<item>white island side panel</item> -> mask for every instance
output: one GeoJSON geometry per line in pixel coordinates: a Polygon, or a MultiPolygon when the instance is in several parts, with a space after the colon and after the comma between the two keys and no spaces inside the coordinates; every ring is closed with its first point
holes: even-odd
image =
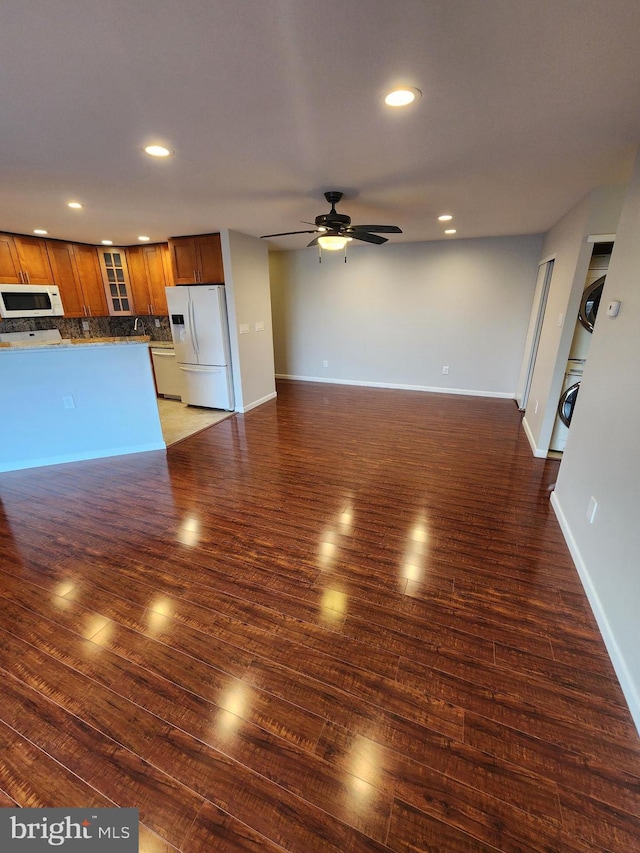
{"type": "Polygon", "coordinates": [[[48,347],[0,351],[0,472],[131,453],[165,449],[147,344],[120,345],[116,343],[97,346],[48,347]]]}

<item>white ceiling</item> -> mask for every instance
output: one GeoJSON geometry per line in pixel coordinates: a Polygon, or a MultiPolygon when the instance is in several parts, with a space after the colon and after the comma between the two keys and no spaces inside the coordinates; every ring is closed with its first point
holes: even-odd
{"type": "MultiPolygon", "coordinates": [[[[305,228],[302,222],[328,210],[323,191],[341,189],[346,196],[338,209],[358,223],[392,223],[404,229],[392,242],[442,239],[441,212],[453,212],[457,238],[543,232],[593,187],[626,182],[640,137],[640,2],[633,0],[135,0],[9,0],[3,4],[0,27],[0,229],[22,233],[45,227],[52,237],[97,243],[106,237],[121,245],[136,243],[139,233],[158,239],[230,228],[254,235],[305,228]],[[382,103],[382,94],[397,82],[417,86],[424,94],[418,105],[394,112],[382,103]],[[150,141],[166,141],[176,152],[169,161],[155,161],[140,152],[150,141]],[[86,205],[79,213],[65,207],[74,198],[86,205]]],[[[303,235],[271,241],[273,248],[300,248],[312,237],[303,235]]]]}

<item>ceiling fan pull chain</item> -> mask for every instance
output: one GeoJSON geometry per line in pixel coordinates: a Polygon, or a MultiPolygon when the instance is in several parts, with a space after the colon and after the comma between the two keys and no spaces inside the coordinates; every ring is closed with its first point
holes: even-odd
{"type": "Polygon", "coordinates": [[[320,245],[318,243],[318,248],[319,256],[318,261],[319,259],[319,263],[322,263],[322,249],[320,245]]]}
{"type": "Polygon", "coordinates": [[[347,253],[346,244],[345,242],[344,251],[344,262],[346,265],[347,261],[347,253]]]}

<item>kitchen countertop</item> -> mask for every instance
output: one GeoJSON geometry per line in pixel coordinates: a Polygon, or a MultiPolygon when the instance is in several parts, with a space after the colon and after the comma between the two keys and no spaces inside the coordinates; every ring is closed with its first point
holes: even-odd
{"type": "MultiPolygon", "coordinates": [[[[74,338],[57,341],[33,342],[28,341],[11,343],[5,342],[0,342],[0,352],[9,351],[39,350],[49,348],[65,349],[92,346],[144,344],[148,346],[150,342],[150,336],[125,336],[117,337],[74,338]]],[[[173,348],[172,342],[156,342],[161,345],[168,343],[173,348]]]]}
{"type": "Polygon", "coordinates": [[[163,340],[151,340],[149,343],[149,347],[157,349],[174,349],[174,345],[173,341],[163,340]]]}

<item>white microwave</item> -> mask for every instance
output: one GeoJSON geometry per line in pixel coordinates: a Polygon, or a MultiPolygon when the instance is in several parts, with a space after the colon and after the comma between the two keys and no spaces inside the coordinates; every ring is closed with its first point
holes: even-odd
{"type": "Polygon", "coordinates": [[[62,316],[64,311],[58,287],[54,285],[12,284],[0,284],[0,317],[7,319],[12,318],[62,316]]]}

